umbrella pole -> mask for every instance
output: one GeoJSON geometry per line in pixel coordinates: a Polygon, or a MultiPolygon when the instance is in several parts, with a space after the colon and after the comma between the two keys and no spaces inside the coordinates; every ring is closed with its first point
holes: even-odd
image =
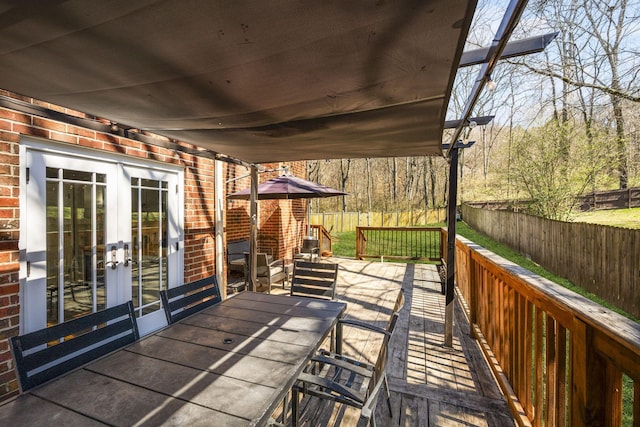
{"type": "Polygon", "coordinates": [[[249,291],[256,291],[257,273],[256,269],[257,261],[257,230],[258,192],[258,168],[252,164],[250,169],[251,175],[250,200],[250,251],[248,271],[249,276],[248,281],[249,291]]]}
{"type": "Polygon", "coordinates": [[[311,204],[310,199],[307,199],[307,236],[311,236],[311,226],[310,222],[311,210],[311,204]]]}

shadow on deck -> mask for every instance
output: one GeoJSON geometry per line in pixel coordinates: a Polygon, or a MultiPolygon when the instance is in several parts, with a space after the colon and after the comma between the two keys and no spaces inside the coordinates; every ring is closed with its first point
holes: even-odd
{"type": "MultiPolygon", "coordinates": [[[[334,258],[331,260],[340,264],[337,293],[338,299],[348,302],[346,316],[373,323],[385,327],[400,286],[405,290],[406,303],[401,313],[399,326],[391,342],[391,356],[388,376],[392,402],[393,416],[390,415],[382,392],[376,411],[377,426],[514,426],[515,421],[475,340],[469,336],[469,326],[457,306],[453,348],[442,347],[444,328],[444,297],[440,293],[440,281],[435,265],[368,262],[334,258]]],[[[304,399],[301,405],[301,426],[353,426],[366,424],[359,417],[359,410],[317,399],[304,399]]],[[[353,355],[362,354],[364,359],[371,362],[381,343],[377,336],[345,329],[345,341],[344,352],[353,355]]],[[[288,292],[276,286],[272,293],[288,292]]]]}

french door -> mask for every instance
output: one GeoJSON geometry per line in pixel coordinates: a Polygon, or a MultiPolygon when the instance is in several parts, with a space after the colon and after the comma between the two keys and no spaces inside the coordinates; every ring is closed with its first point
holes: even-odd
{"type": "Polygon", "coordinates": [[[22,217],[28,223],[20,228],[25,237],[26,271],[22,296],[23,305],[22,322],[25,333],[132,300],[142,335],[167,324],[158,295],[161,290],[183,282],[181,193],[182,171],[160,167],[156,164],[132,164],[127,158],[99,158],[86,152],[67,153],[41,147],[35,144],[24,147],[25,178],[22,217]]]}

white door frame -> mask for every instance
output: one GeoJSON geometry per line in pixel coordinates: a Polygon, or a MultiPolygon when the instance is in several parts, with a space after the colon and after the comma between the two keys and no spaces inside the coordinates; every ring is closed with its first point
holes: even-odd
{"type": "MultiPolygon", "coordinates": [[[[84,170],[89,163],[95,172],[107,173],[107,188],[112,187],[130,189],[130,183],[124,170],[140,170],[158,174],[173,174],[176,178],[175,189],[169,189],[171,197],[176,196],[170,219],[170,244],[173,267],[167,282],[171,288],[184,282],[184,171],[182,167],[158,162],[142,160],[114,153],[62,144],[33,138],[22,137],[20,148],[20,235],[19,239],[20,263],[20,333],[26,333],[46,327],[46,295],[46,265],[46,221],[39,221],[29,215],[29,211],[46,212],[45,199],[46,184],[34,189],[34,183],[46,183],[45,162],[42,168],[27,167],[34,161],[46,160],[46,165],[68,169],[84,170]]],[[[106,218],[105,249],[115,243],[117,247],[117,261],[124,261],[123,242],[128,241],[131,248],[131,226],[130,191],[107,191],[107,206],[119,206],[123,199],[129,198],[127,211],[119,208],[110,213],[119,212],[117,221],[113,216],[106,218]],[[129,220],[122,221],[127,215],[129,220]]],[[[123,268],[117,268],[119,285],[108,289],[106,303],[107,307],[131,300],[130,275],[128,285],[121,285],[125,273],[123,268]]],[[[146,332],[162,326],[167,322],[162,318],[162,323],[158,323],[146,332]]]]}
{"type": "MultiPolygon", "coordinates": [[[[131,178],[138,178],[152,180],[160,182],[167,182],[166,193],[168,197],[167,206],[166,242],[162,243],[166,246],[168,266],[167,271],[168,276],[164,279],[166,284],[173,285],[183,283],[183,274],[184,270],[182,253],[184,249],[182,227],[174,218],[178,218],[182,200],[178,197],[181,193],[179,184],[180,178],[175,172],[166,170],[153,169],[135,166],[123,166],[121,185],[125,188],[132,189],[131,178]]],[[[128,217],[130,221],[120,221],[119,230],[121,236],[129,236],[128,240],[124,242],[130,249],[130,256],[138,266],[142,265],[141,260],[137,259],[138,254],[133,253],[133,242],[131,213],[134,208],[131,204],[131,192],[120,192],[118,206],[128,217]]],[[[158,305],[159,310],[138,318],[138,327],[141,335],[145,335],[167,324],[164,310],[158,305]]],[[[129,283],[125,300],[132,300],[132,287],[130,270],[124,269],[119,269],[122,274],[129,277],[123,277],[123,283],[129,283]]],[[[123,254],[122,260],[126,259],[123,254]]],[[[161,258],[160,263],[164,262],[161,258]]]]}

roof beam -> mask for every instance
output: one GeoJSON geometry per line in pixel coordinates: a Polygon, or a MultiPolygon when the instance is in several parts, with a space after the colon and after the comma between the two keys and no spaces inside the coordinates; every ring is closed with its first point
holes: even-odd
{"type": "MultiPolygon", "coordinates": [[[[546,34],[507,43],[502,54],[499,59],[506,59],[514,57],[526,55],[534,53],[542,52],[548,45],[560,32],[554,32],[546,34]]],[[[486,47],[463,52],[460,62],[459,68],[482,64],[486,61],[490,47],[486,47]]]]}
{"type": "MultiPolygon", "coordinates": [[[[468,127],[473,123],[476,125],[485,125],[492,121],[495,116],[482,116],[480,117],[469,118],[466,124],[468,127]]],[[[462,123],[462,119],[451,120],[445,121],[444,129],[452,129],[458,127],[462,123]]]]}
{"type": "Polygon", "coordinates": [[[505,13],[491,45],[488,49],[487,55],[479,73],[473,88],[466,102],[460,122],[453,133],[450,139],[449,148],[445,151],[445,156],[449,158],[455,142],[459,137],[463,129],[467,124],[473,108],[474,108],[484,87],[490,78],[490,75],[502,55],[505,48],[512,33],[517,25],[524,10],[527,4],[527,0],[511,0],[505,13]]]}

